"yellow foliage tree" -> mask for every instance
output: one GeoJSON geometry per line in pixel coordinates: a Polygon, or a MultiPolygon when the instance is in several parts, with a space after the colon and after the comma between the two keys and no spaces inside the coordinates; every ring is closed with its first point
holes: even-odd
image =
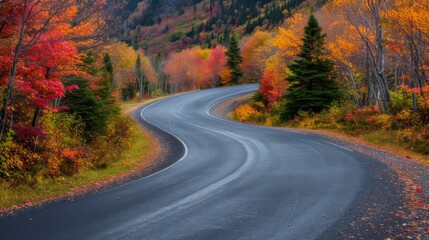
{"type": "Polygon", "coordinates": [[[122,42],[117,42],[119,43],[114,43],[105,47],[105,51],[110,55],[114,71],[114,85],[119,88],[125,88],[131,84],[135,84],[134,68],[137,57],[137,53],[132,47],[127,44],[122,42]]]}
{"type": "Polygon", "coordinates": [[[279,49],[278,53],[282,57],[288,62],[292,61],[295,56],[299,52],[302,41],[301,36],[303,36],[303,30],[305,25],[308,18],[301,13],[297,12],[290,18],[285,21],[285,26],[280,28],[278,34],[274,40],[273,45],[279,49]]]}

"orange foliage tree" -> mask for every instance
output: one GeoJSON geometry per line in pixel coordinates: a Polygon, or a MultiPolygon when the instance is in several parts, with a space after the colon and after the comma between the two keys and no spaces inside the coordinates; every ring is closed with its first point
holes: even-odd
{"type": "Polygon", "coordinates": [[[301,36],[303,36],[303,30],[306,23],[306,19],[309,18],[303,14],[299,12],[296,13],[290,18],[285,21],[284,27],[280,27],[278,34],[274,40],[273,45],[278,48],[278,54],[287,62],[291,62],[294,58],[294,56],[298,53],[300,45],[302,44],[301,36]]]}
{"type": "MultiPolygon", "coordinates": [[[[410,79],[408,82],[409,87],[416,90],[415,91],[411,91],[413,96],[413,107],[416,112],[420,106],[416,95],[419,94],[423,100],[426,94],[425,89],[429,83],[429,79],[428,75],[429,67],[428,65],[429,61],[428,53],[429,49],[429,6],[427,1],[419,0],[395,0],[393,6],[387,10],[386,16],[388,21],[387,27],[389,27],[390,32],[389,45],[392,51],[396,51],[404,60],[404,64],[406,67],[406,72],[410,79]]],[[[428,106],[421,106],[424,108],[428,108],[428,106]]]]}

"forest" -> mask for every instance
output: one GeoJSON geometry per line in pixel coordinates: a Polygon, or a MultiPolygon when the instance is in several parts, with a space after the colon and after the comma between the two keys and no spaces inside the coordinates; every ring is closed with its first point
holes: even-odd
{"type": "Polygon", "coordinates": [[[242,34],[251,34],[256,28],[269,29],[273,29],[283,22],[285,18],[289,17],[295,9],[307,4],[317,7],[323,4],[323,0],[312,1],[311,3],[301,0],[290,0],[286,1],[272,0],[257,1],[257,2],[238,0],[230,0],[226,1],[212,0],[183,1],[179,0],[173,1],[147,1],[133,1],[129,2],[128,8],[130,12],[126,20],[122,29],[122,33],[126,41],[135,47],[139,47],[151,54],[158,54],[167,55],[171,52],[188,48],[197,45],[207,48],[213,47],[219,44],[227,45],[234,32],[242,34]]]}

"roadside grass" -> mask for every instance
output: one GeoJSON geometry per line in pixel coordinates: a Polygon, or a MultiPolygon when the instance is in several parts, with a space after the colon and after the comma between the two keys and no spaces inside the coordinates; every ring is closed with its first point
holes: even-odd
{"type": "MultiPolygon", "coordinates": [[[[153,159],[154,138],[140,129],[137,123],[134,123],[135,130],[135,135],[131,146],[127,151],[123,153],[121,159],[109,165],[104,169],[84,171],[72,176],[57,178],[59,179],[46,179],[40,178],[37,184],[31,185],[26,185],[12,186],[6,182],[0,182],[0,210],[12,210],[16,208],[33,206],[43,202],[59,198],[65,198],[74,196],[105,185],[113,180],[126,176],[136,170],[142,169],[146,166],[150,166],[153,159]]],[[[124,112],[129,112],[129,109],[136,108],[146,102],[128,102],[121,105],[124,112]]]]}
{"type": "Polygon", "coordinates": [[[364,141],[376,146],[382,147],[384,149],[397,154],[405,157],[414,159],[426,164],[429,164],[429,155],[422,154],[408,149],[404,147],[403,143],[399,142],[398,138],[400,131],[377,130],[379,131],[366,132],[360,135],[360,136],[364,141]]]}
{"type": "Polygon", "coordinates": [[[400,132],[399,130],[374,130],[370,132],[350,133],[342,131],[338,129],[330,128],[318,127],[308,128],[289,126],[284,126],[282,127],[294,128],[300,130],[314,132],[323,135],[344,140],[355,143],[363,144],[380,150],[384,150],[406,158],[411,159],[424,164],[429,164],[429,155],[422,154],[408,149],[400,142],[399,142],[397,137],[399,136],[400,132]]]}
{"type": "Polygon", "coordinates": [[[136,107],[138,107],[142,105],[142,103],[148,103],[152,101],[152,99],[148,99],[147,101],[146,99],[142,101],[135,100],[131,100],[123,102],[120,104],[123,111],[126,112],[130,109],[132,109],[136,107]]]}

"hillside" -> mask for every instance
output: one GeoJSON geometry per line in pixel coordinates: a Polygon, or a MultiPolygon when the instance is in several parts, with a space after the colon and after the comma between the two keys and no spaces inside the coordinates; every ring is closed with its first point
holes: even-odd
{"type": "MultiPolygon", "coordinates": [[[[220,44],[224,44],[228,42],[231,34],[243,35],[251,33],[256,29],[271,29],[281,24],[285,18],[289,17],[293,11],[303,5],[306,0],[291,0],[287,1],[271,0],[252,1],[238,0],[229,0],[225,1],[215,0],[144,0],[142,1],[135,0],[129,1],[128,8],[131,13],[125,23],[123,29],[126,40],[135,47],[140,47],[152,54],[166,54],[172,51],[183,49],[195,45],[200,45],[206,47],[210,47],[220,44]]],[[[312,1],[311,5],[316,6],[325,1],[320,0],[312,1]]]]}

